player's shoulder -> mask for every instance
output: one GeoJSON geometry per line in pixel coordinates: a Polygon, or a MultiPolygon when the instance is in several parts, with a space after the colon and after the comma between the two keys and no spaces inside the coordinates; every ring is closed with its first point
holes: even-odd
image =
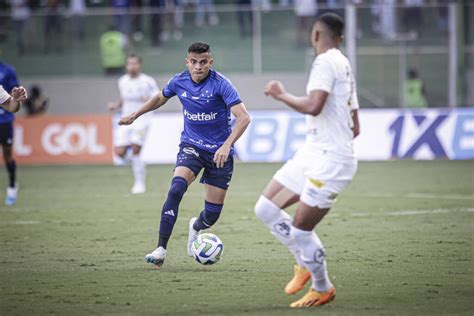
{"type": "Polygon", "coordinates": [[[175,74],[169,79],[168,84],[168,85],[172,83],[182,82],[189,81],[190,79],[190,75],[188,71],[186,70],[175,74]]]}
{"type": "Polygon", "coordinates": [[[147,74],[143,73],[141,73],[141,77],[143,81],[150,82],[155,82],[156,80],[151,76],[147,74]]]}
{"type": "Polygon", "coordinates": [[[218,81],[228,80],[228,78],[226,77],[221,73],[213,69],[210,69],[210,75],[211,79],[218,81]]]}
{"type": "Polygon", "coordinates": [[[130,78],[131,77],[127,74],[123,74],[125,75],[120,76],[118,80],[118,83],[121,84],[127,82],[130,78]]]}
{"type": "Polygon", "coordinates": [[[189,71],[186,70],[175,74],[172,78],[172,80],[177,80],[181,81],[190,79],[190,75],[189,71]]]}
{"type": "Polygon", "coordinates": [[[6,63],[1,63],[0,61],[0,69],[4,70],[3,71],[3,72],[7,72],[13,74],[17,73],[16,72],[15,68],[11,65],[6,63]]]}
{"type": "Polygon", "coordinates": [[[231,81],[226,76],[219,72],[213,69],[211,69],[210,72],[210,78],[214,83],[216,85],[220,85],[223,83],[227,83],[231,85],[232,85],[231,81]]]}

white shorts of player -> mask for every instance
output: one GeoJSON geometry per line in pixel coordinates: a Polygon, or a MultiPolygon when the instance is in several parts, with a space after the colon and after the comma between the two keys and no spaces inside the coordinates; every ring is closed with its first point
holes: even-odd
{"type": "Polygon", "coordinates": [[[296,152],[292,159],[288,160],[275,174],[273,178],[288,189],[300,196],[300,201],[312,207],[327,208],[331,208],[337,197],[352,180],[357,170],[357,159],[350,160],[330,159],[324,152],[311,150],[306,146],[304,146],[296,152]]]}
{"type": "Polygon", "coordinates": [[[140,146],[144,146],[143,145],[145,141],[149,123],[149,120],[140,120],[140,118],[131,125],[117,126],[114,130],[114,146],[118,147],[125,146],[130,146],[131,144],[135,144],[140,146]]]}

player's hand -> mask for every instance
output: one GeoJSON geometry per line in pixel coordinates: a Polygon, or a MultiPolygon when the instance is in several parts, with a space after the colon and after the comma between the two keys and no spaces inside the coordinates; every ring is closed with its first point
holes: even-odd
{"type": "Polygon", "coordinates": [[[117,110],[118,109],[118,105],[117,102],[108,102],[107,105],[107,109],[111,112],[113,112],[117,110]]]}
{"type": "Polygon", "coordinates": [[[269,82],[268,82],[264,89],[264,93],[268,96],[270,96],[278,100],[279,100],[281,96],[285,93],[286,93],[284,86],[280,81],[273,80],[269,82]]]}
{"type": "Polygon", "coordinates": [[[26,100],[28,97],[26,89],[22,86],[18,86],[20,87],[14,87],[11,92],[11,96],[15,102],[18,102],[26,100]]]}
{"type": "Polygon", "coordinates": [[[135,121],[137,117],[136,117],[135,113],[131,113],[133,114],[130,114],[121,118],[118,123],[120,125],[130,125],[135,121]]]}
{"type": "Polygon", "coordinates": [[[213,160],[216,164],[217,168],[222,168],[227,160],[228,159],[231,147],[225,144],[224,144],[215,152],[213,160]]]}

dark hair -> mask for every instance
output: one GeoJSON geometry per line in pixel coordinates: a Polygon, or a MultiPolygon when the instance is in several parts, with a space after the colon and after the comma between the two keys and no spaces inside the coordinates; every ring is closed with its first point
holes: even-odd
{"type": "Polygon", "coordinates": [[[135,58],[139,61],[140,65],[142,62],[142,58],[136,54],[132,54],[134,53],[130,54],[127,56],[127,60],[129,58],[135,58]]]}
{"type": "Polygon", "coordinates": [[[317,18],[317,22],[321,22],[325,24],[330,32],[332,33],[333,37],[341,37],[343,36],[344,28],[344,22],[342,18],[338,15],[334,13],[329,12],[321,15],[317,18]]]}
{"type": "Polygon", "coordinates": [[[188,53],[195,53],[197,54],[210,53],[210,47],[208,44],[200,42],[196,42],[196,43],[191,44],[188,49],[188,53]]]}
{"type": "Polygon", "coordinates": [[[408,72],[408,75],[409,79],[414,79],[418,78],[418,73],[416,69],[412,68],[410,68],[408,72]]]}

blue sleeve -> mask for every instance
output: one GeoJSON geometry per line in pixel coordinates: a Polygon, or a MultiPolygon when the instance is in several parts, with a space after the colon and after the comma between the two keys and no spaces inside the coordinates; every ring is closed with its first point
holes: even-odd
{"type": "Polygon", "coordinates": [[[229,108],[242,102],[239,94],[235,88],[229,80],[225,79],[221,81],[220,89],[220,93],[222,98],[225,103],[229,108]]]}
{"type": "Polygon", "coordinates": [[[8,78],[6,83],[4,86],[5,90],[9,93],[11,92],[13,88],[19,86],[19,83],[17,77],[16,72],[14,68],[10,68],[8,78]]]}
{"type": "Polygon", "coordinates": [[[165,98],[170,98],[176,95],[175,86],[176,86],[175,82],[176,80],[176,76],[174,76],[174,77],[170,79],[166,85],[164,87],[162,91],[163,96],[167,97],[165,98]]]}

